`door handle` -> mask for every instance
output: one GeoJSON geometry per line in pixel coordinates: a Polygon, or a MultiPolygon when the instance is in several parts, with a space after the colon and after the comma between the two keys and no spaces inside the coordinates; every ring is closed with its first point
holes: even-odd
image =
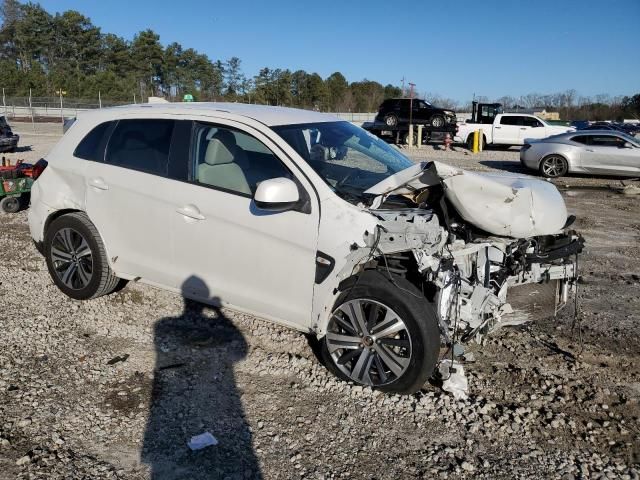
{"type": "Polygon", "coordinates": [[[524,127],[521,127],[520,130],[525,130],[528,128],[524,127]]]}
{"type": "Polygon", "coordinates": [[[186,217],[197,220],[205,220],[206,217],[200,213],[199,209],[193,205],[187,205],[183,207],[176,210],[176,212],[186,217]]]}
{"type": "Polygon", "coordinates": [[[584,149],[588,152],[594,153],[593,152],[595,151],[591,149],[584,149]]]}
{"type": "Polygon", "coordinates": [[[105,190],[105,191],[109,189],[109,187],[101,177],[96,177],[98,178],[93,178],[89,180],[89,185],[100,190],[105,190]]]}
{"type": "Polygon", "coordinates": [[[497,129],[501,129],[501,127],[497,126],[493,128],[497,129]]]}

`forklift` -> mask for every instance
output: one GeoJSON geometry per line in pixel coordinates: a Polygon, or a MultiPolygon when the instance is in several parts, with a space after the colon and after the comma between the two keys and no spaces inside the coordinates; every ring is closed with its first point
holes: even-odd
{"type": "Polygon", "coordinates": [[[495,117],[499,114],[504,113],[503,105],[500,103],[480,103],[476,101],[472,101],[472,118],[465,123],[489,124],[493,124],[495,117]]]}

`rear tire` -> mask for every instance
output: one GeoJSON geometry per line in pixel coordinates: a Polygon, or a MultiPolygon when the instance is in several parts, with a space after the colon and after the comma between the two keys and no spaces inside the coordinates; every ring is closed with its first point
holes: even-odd
{"type": "Polygon", "coordinates": [[[566,159],[559,155],[553,154],[544,157],[540,163],[539,170],[542,176],[549,178],[558,178],[567,174],[568,172],[568,163],[566,159]]]}
{"type": "Polygon", "coordinates": [[[388,114],[390,115],[385,116],[384,121],[387,126],[392,127],[396,127],[398,124],[398,120],[397,116],[393,114],[388,114]]]}
{"type": "Polygon", "coordinates": [[[16,213],[20,210],[21,206],[20,197],[16,196],[6,196],[0,200],[0,210],[5,213],[9,214],[16,213]]]}
{"type": "Polygon", "coordinates": [[[321,358],[329,370],[343,380],[394,393],[408,394],[418,391],[433,373],[438,360],[440,344],[440,331],[434,309],[420,291],[403,277],[374,270],[364,272],[346,287],[337,300],[325,336],[321,341],[321,358]],[[357,321],[357,311],[363,312],[363,323],[357,321]]]}
{"type": "MultiPolygon", "coordinates": [[[[472,134],[467,137],[467,146],[468,150],[472,151],[473,149],[473,134],[472,134]]],[[[482,148],[483,152],[485,150],[487,145],[486,138],[483,134],[481,141],[482,143],[482,148]]]]}
{"type": "Polygon", "coordinates": [[[44,243],[44,253],[49,272],[54,282],[63,293],[76,300],[87,300],[111,293],[120,284],[120,279],[114,275],[109,265],[104,245],[96,228],[83,212],[74,212],[57,218],[51,222],[45,234],[44,243]]]}

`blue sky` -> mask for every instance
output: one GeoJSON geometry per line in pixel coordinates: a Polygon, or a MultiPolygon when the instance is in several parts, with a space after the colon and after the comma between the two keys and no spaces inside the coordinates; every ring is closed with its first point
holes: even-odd
{"type": "Polygon", "coordinates": [[[214,60],[238,56],[242,61],[244,74],[252,77],[263,66],[305,70],[325,77],[339,70],[351,81],[367,79],[399,85],[403,77],[416,84],[419,92],[431,92],[462,101],[470,100],[474,93],[494,98],[504,95],[518,96],[533,92],[550,93],[573,88],[583,95],[627,95],[640,92],[640,0],[550,0],[412,1],[286,0],[279,1],[155,0],[40,0],[41,5],[50,12],[74,9],[88,16],[103,30],[131,39],[136,32],[150,27],[159,34],[164,45],[175,41],[204,53],[214,60]]]}

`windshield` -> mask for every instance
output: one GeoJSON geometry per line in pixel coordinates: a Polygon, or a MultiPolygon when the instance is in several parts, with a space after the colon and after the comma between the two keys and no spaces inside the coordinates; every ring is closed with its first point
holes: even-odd
{"type": "Polygon", "coordinates": [[[617,133],[621,136],[627,141],[635,145],[640,145],[640,141],[636,138],[626,133],[622,132],[615,132],[617,133]]]}
{"type": "Polygon", "coordinates": [[[361,201],[364,197],[363,192],[390,176],[415,164],[393,147],[366,131],[346,121],[340,122],[326,122],[272,127],[323,179],[337,194],[349,201],[361,201]]]}

